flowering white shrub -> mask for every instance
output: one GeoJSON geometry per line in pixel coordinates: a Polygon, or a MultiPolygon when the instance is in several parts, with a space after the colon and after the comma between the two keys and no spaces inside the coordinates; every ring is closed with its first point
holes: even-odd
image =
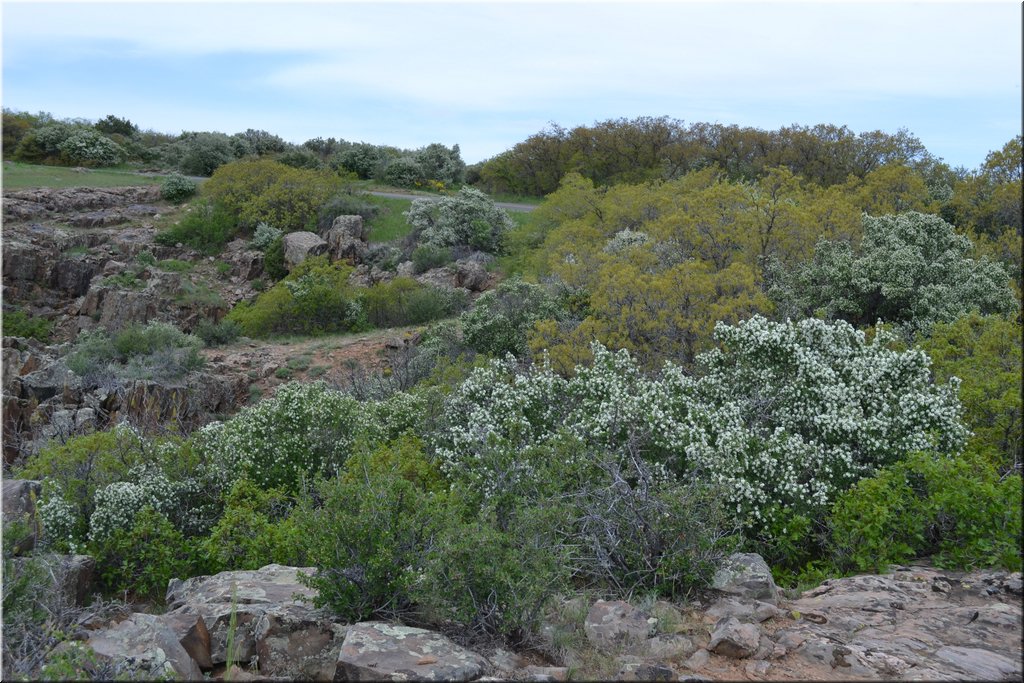
{"type": "Polygon", "coordinates": [[[951,322],[971,312],[1008,314],[1017,310],[1018,305],[1010,285],[1010,277],[1001,264],[984,259],[971,259],[973,245],[968,238],[955,232],[956,228],[937,216],[908,211],[902,214],[863,218],[864,235],[860,250],[855,250],[846,242],[819,241],[813,260],[790,272],[783,272],[777,263],[769,268],[769,278],[775,282],[769,292],[784,314],[800,317],[822,311],[828,318],[841,318],[857,325],[868,325],[880,320],[899,324],[910,332],[929,329],[935,322],[951,322]]]}
{"type": "Polygon", "coordinates": [[[374,417],[373,408],[342,392],[329,389],[323,381],[310,383],[291,383],[282,385],[274,396],[244,409],[227,421],[211,423],[197,432],[195,445],[205,456],[214,481],[224,490],[244,474],[263,488],[280,487],[295,489],[303,475],[336,473],[351,453],[356,437],[365,432],[374,417]]]}
{"type": "Polygon", "coordinates": [[[55,479],[46,479],[43,483],[43,495],[37,506],[37,510],[44,530],[42,538],[44,543],[55,550],[76,553],[81,550],[81,540],[76,532],[77,519],[74,507],[67,500],[60,484],[55,479]]]}
{"type": "Polygon", "coordinates": [[[515,225],[512,219],[485,194],[475,189],[464,187],[456,195],[444,197],[438,200],[426,199],[416,199],[405,214],[409,223],[423,242],[441,247],[466,246],[492,253],[500,250],[503,236],[515,225]]]}
{"type": "Polygon", "coordinates": [[[501,483],[530,476],[530,467],[520,459],[531,444],[544,444],[567,434],[591,448],[621,452],[623,457],[641,457],[679,476],[695,475],[722,486],[739,518],[753,530],[796,514],[811,516],[823,513],[841,491],[878,469],[920,449],[957,452],[968,433],[961,423],[956,381],[936,387],[929,377],[928,358],[921,350],[895,351],[889,347],[892,337],[880,329],[872,341],[848,324],[810,319],[795,323],[774,323],[758,316],[734,326],[719,323],[714,334],[723,347],[699,356],[704,375],[695,380],[669,364],[656,379],[645,376],[627,351],[613,353],[595,344],[593,367],[580,369],[572,380],[561,379],[546,366],[519,371],[510,357],[476,370],[449,399],[445,408],[446,427],[437,444],[444,471],[487,494],[501,483]]]}
{"type": "Polygon", "coordinates": [[[264,251],[282,235],[284,232],[269,225],[268,223],[261,221],[257,225],[250,243],[251,248],[261,251],[264,251]]]}
{"type": "Polygon", "coordinates": [[[637,246],[641,246],[649,241],[649,236],[644,232],[625,229],[616,233],[604,246],[603,251],[612,254],[617,254],[630,248],[637,246]]]}
{"type": "Polygon", "coordinates": [[[175,506],[177,490],[162,472],[154,468],[135,467],[129,473],[130,481],[114,482],[97,491],[95,498],[95,509],[89,521],[89,541],[100,542],[120,530],[129,531],[134,525],[136,516],[145,506],[150,506],[157,512],[166,516],[175,506]]]}

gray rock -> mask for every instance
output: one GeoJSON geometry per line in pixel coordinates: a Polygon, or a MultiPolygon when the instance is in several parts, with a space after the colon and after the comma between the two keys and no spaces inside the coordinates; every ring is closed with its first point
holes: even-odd
{"type": "Polygon", "coordinates": [[[328,249],[328,243],[312,232],[300,231],[286,234],[283,238],[284,259],[286,267],[291,270],[309,257],[327,253],[328,249]]]}
{"type": "Polygon", "coordinates": [[[724,618],[735,617],[741,622],[752,623],[758,623],[781,616],[785,613],[774,605],[757,600],[745,602],[729,598],[722,598],[710,606],[705,612],[705,620],[715,623],[724,618]]]}
{"type": "Polygon", "coordinates": [[[774,605],[778,603],[779,591],[772,576],[770,569],[761,556],[753,553],[735,553],[729,557],[720,569],[714,574],[712,587],[723,592],[746,599],[760,600],[774,605]]]}
{"type": "Polygon", "coordinates": [[[589,610],[584,626],[586,637],[598,650],[609,652],[628,650],[646,642],[652,629],[652,625],[647,614],[623,601],[608,601],[598,600],[589,610]]]}
{"type": "Polygon", "coordinates": [[[109,628],[96,632],[88,639],[87,644],[102,659],[112,661],[120,670],[152,679],[167,677],[189,680],[199,680],[203,677],[200,668],[185,650],[172,628],[159,616],[136,613],[126,620],[109,628]]]}
{"type": "Polygon", "coordinates": [[[688,659],[697,649],[697,645],[688,637],[677,634],[660,634],[647,640],[646,647],[646,655],[660,661],[676,661],[688,659]]]}
{"type": "Polygon", "coordinates": [[[742,623],[734,617],[728,617],[718,624],[711,636],[711,640],[707,649],[718,654],[739,659],[751,657],[759,648],[761,637],[760,628],[754,624],[742,623]]]}
{"type": "Polygon", "coordinates": [[[967,677],[974,680],[1005,681],[1020,680],[1022,671],[1021,663],[1019,659],[1015,661],[987,649],[971,647],[950,646],[941,648],[935,652],[935,657],[953,666],[960,671],[967,677]]]}
{"type": "Polygon", "coordinates": [[[361,622],[350,627],[343,642],[337,663],[339,680],[357,681],[380,680],[440,680],[469,681],[481,676],[487,663],[484,658],[455,644],[442,635],[422,629],[379,622],[361,622]]]}

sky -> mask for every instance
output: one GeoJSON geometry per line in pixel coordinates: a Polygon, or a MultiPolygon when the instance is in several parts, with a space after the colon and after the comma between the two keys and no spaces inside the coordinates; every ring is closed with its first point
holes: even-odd
{"type": "Polygon", "coordinates": [[[652,116],[772,129],[794,124],[833,123],[857,132],[906,128],[949,165],[974,168],[1021,131],[1021,5],[1017,3],[889,2],[738,3],[489,2],[159,3],[83,3],[11,2],[2,3],[2,104],[11,109],[93,119],[112,114],[157,131],[216,130],[230,134],[252,128],[268,130],[295,144],[319,136],[415,149],[430,143],[459,144],[464,161],[472,163],[495,156],[553,123],[569,128],[610,119],[652,116]]]}

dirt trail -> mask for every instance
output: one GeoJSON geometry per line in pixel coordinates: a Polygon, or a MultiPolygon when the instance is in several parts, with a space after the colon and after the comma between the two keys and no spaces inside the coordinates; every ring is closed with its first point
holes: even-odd
{"type": "Polygon", "coordinates": [[[247,375],[250,382],[250,400],[273,395],[277,387],[289,381],[313,381],[318,379],[341,386],[348,386],[354,374],[382,370],[387,364],[387,354],[411,345],[425,328],[421,326],[398,327],[353,334],[341,334],[293,340],[246,340],[223,347],[203,350],[209,365],[219,372],[247,375]]]}

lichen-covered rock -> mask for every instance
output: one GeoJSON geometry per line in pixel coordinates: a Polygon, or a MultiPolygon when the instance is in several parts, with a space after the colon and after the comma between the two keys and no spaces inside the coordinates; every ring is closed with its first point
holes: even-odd
{"type": "Polygon", "coordinates": [[[202,680],[202,673],[194,660],[188,655],[172,628],[160,616],[136,613],[125,620],[111,627],[94,633],[86,643],[101,659],[110,660],[120,670],[135,676],[142,676],[151,680],[162,678],[193,680],[202,680]]]}
{"type": "Polygon", "coordinates": [[[488,663],[483,657],[457,645],[441,634],[422,629],[379,622],[362,622],[349,627],[338,658],[338,680],[358,681],[385,680],[437,680],[468,681],[479,677],[488,663]]]}
{"type": "Polygon", "coordinates": [[[484,267],[476,261],[468,260],[460,261],[455,264],[455,285],[469,290],[473,292],[480,292],[487,289],[490,279],[490,275],[484,267]]]}
{"type": "Polygon", "coordinates": [[[201,616],[209,636],[209,661],[215,666],[226,662],[228,632],[233,613],[236,623],[235,637],[236,660],[242,663],[257,661],[260,674],[294,679],[331,680],[335,675],[338,653],[346,629],[333,623],[330,615],[310,604],[316,592],[298,581],[299,572],[312,573],[315,569],[268,565],[258,570],[224,572],[211,576],[194,577],[183,581],[175,579],[169,583],[166,599],[170,611],[168,616],[179,621],[197,615],[201,616]]]}
{"type": "Polygon", "coordinates": [[[328,249],[328,243],[312,232],[300,231],[286,234],[283,239],[284,260],[289,271],[310,257],[326,253],[328,249]]]}
{"type": "Polygon", "coordinates": [[[362,262],[368,252],[367,233],[361,216],[353,215],[336,217],[325,237],[332,260],[345,260],[354,265],[362,262]]]}
{"type": "Polygon", "coordinates": [[[743,598],[763,601],[775,605],[778,601],[779,592],[768,566],[761,556],[753,553],[737,553],[730,555],[714,575],[712,587],[723,592],[743,598]]]}
{"type": "Polygon", "coordinates": [[[646,642],[656,621],[644,612],[623,601],[608,601],[598,600],[589,610],[584,626],[587,639],[598,649],[607,652],[634,648],[646,642]]]}

